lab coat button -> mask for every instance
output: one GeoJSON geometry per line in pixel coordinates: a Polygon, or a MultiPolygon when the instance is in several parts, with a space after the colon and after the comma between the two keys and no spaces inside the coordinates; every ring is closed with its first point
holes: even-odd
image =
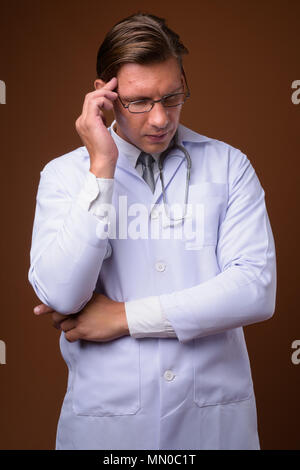
{"type": "Polygon", "coordinates": [[[175,378],[175,374],[170,370],[166,370],[164,374],[164,377],[166,381],[171,381],[175,378]]]}
{"type": "Polygon", "coordinates": [[[155,266],[156,266],[156,270],[160,272],[163,272],[165,270],[166,266],[166,264],[162,262],[157,262],[155,266]]]}

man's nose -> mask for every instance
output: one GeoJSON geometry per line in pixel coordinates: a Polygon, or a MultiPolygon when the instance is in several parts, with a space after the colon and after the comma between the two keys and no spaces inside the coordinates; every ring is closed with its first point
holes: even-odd
{"type": "Polygon", "coordinates": [[[155,103],[152,109],[149,113],[149,124],[154,127],[162,129],[164,129],[168,126],[169,120],[167,109],[161,104],[163,103],[155,103]]]}

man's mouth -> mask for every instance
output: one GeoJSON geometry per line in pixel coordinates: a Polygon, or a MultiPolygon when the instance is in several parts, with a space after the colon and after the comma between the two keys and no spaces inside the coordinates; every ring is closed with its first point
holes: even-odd
{"type": "Polygon", "coordinates": [[[163,132],[165,133],[157,134],[152,134],[146,135],[146,138],[151,141],[154,142],[158,142],[164,140],[168,134],[168,132],[163,132]]]}

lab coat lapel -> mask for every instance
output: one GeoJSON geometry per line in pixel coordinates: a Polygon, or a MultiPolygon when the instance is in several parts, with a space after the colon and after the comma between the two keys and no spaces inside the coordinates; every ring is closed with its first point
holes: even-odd
{"type": "Polygon", "coordinates": [[[133,202],[138,202],[143,203],[149,207],[151,205],[153,198],[153,194],[150,188],[129,161],[126,155],[122,153],[120,153],[118,158],[116,170],[116,178],[118,181],[120,194],[127,194],[133,202]]]}
{"type": "Polygon", "coordinates": [[[123,172],[125,172],[127,176],[130,175],[133,177],[139,178],[139,175],[136,170],[132,165],[125,154],[122,152],[120,152],[118,158],[116,168],[117,170],[121,170],[119,174],[120,175],[122,175],[123,172]]]}

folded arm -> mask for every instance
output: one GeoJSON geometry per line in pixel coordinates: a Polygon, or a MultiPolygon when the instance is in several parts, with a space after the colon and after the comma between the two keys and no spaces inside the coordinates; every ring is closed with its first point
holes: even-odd
{"type": "Polygon", "coordinates": [[[95,203],[99,199],[106,203],[111,201],[113,178],[108,186],[109,180],[102,182],[102,191],[100,195],[99,181],[92,173],[88,172],[82,188],[77,197],[72,197],[68,192],[65,182],[52,163],[47,165],[42,172],[37,195],[37,200],[30,256],[31,262],[29,273],[29,280],[40,300],[60,313],[68,314],[80,311],[92,296],[103,260],[111,254],[111,250],[106,233],[107,219],[99,217],[95,203]]]}
{"type": "Polygon", "coordinates": [[[176,335],[180,341],[185,342],[194,338],[218,333],[224,330],[243,326],[268,319],[273,315],[275,307],[276,287],[276,265],[274,240],[265,204],[265,193],[249,160],[245,156],[234,163],[230,171],[229,186],[229,197],[226,215],[220,226],[216,251],[217,259],[221,272],[215,277],[195,286],[167,294],[132,301],[125,304],[129,328],[133,337],[156,336],[157,324],[152,329],[147,326],[150,316],[145,317],[143,313],[155,306],[157,310],[153,318],[162,318],[160,336],[169,337],[176,335]]]}
{"type": "MultiPolygon", "coordinates": [[[[115,333],[118,337],[128,334],[136,338],[151,337],[176,337],[183,342],[199,337],[218,333],[224,330],[243,326],[268,319],[274,314],[276,291],[276,264],[274,240],[265,204],[265,195],[253,168],[245,156],[239,163],[239,167],[232,172],[227,210],[224,220],[220,224],[216,254],[220,270],[218,275],[198,285],[163,295],[148,297],[127,302],[115,302],[101,295],[94,294],[93,311],[103,315],[116,327],[115,333]],[[108,315],[111,307],[118,312],[118,317],[122,321],[115,323],[115,317],[108,315]]],[[[98,341],[107,340],[101,332],[98,341]]],[[[89,323],[89,317],[85,315],[85,322],[89,323]]],[[[103,320],[99,318],[99,326],[103,320]]],[[[93,319],[98,319],[96,314],[93,319]]]]}

